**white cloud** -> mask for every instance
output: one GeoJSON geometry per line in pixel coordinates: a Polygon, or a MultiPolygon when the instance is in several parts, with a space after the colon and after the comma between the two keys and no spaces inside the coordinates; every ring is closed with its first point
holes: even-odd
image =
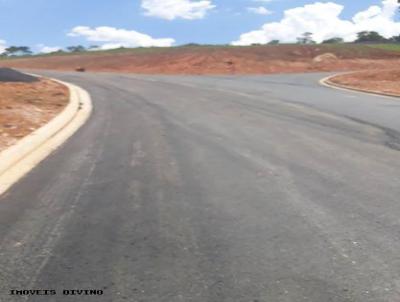
{"type": "Polygon", "coordinates": [[[62,48],[57,46],[53,47],[47,46],[42,44],[38,44],[37,46],[39,50],[39,53],[51,53],[56,52],[62,49],[62,48]]]}
{"type": "Polygon", "coordinates": [[[205,17],[208,11],[209,11],[216,7],[213,5],[211,0],[200,0],[202,1],[194,0],[142,0],[141,6],[145,11],[145,15],[149,16],[156,17],[168,20],[173,20],[179,18],[190,20],[201,19],[205,17]]]}
{"type": "Polygon", "coordinates": [[[106,42],[98,48],[103,49],[112,49],[122,47],[149,47],[153,46],[162,47],[168,47],[173,45],[175,41],[174,39],[170,38],[155,39],[148,35],[133,30],[119,29],[105,26],[101,27],[92,28],[84,26],[77,26],[71,30],[71,31],[68,35],[72,37],[85,37],[88,41],[97,42],[106,42]]]}
{"type": "Polygon", "coordinates": [[[6,43],[6,41],[4,40],[0,40],[0,54],[4,53],[6,48],[7,48],[6,43]]]}
{"type": "Polygon", "coordinates": [[[268,15],[272,14],[272,11],[271,11],[266,8],[262,6],[258,7],[248,7],[247,10],[248,11],[252,13],[258,14],[261,15],[268,15]]]}
{"type": "Polygon", "coordinates": [[[285,11],[283,19],[278,22],[267,23],[263,25],[261,29],[242,34],[238,40],[231,43],[235,45],[249,45],[255,43],[266,43],[272,40],[279,40],[285,42],[292,42],[304,32],[310,32],[314,33],[313,39],[318,42],[334,37],[341,37],[346,41],[352,41],[356,39],[357,33],[364,30],[375,31],[388,38],[389,37],[400,34],[400,22],[395,22],[395,17],[396,11],[399,6],[396,0],[383,0],[381,6],[372,6],[365,10],[358,13],[350,20],[346,20],[339,18],[345,6],[331,2],[318,2],[291,9],[285,11]]]}
{"type": "Polygon", "coordinates": [[[382,35],[387,38],[400,34],[400,22],[395,21],[396,12],[399,7],[397,0],[386,0],[382,2],[382,6],[372,6],[366,10],[357,14],[353,18],[353,23],[355,24],[355,28],[357,32],[362,30],[377,31],[382,35]]]}

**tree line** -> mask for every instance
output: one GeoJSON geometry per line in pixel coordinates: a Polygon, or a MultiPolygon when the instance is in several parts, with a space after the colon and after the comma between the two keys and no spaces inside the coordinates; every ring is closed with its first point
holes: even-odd
{"type": "MultiPolygon", "coordinates": [[[[33,51],[27,46],[11,46],[5,49],[5,50],[0,56],[6,57],[27,56],[32,55],[33,51]]],[[[97,49],[100,47],[96,45],[94,45],[87,47],[87,48],[81,45],[76,45],[78,46],[70,46],[65,48],[65,50],[60,49],[60,50],[53,52],[54,53],[73,53],[84,52],[88,50],[92,50],[97,49]]]]}
{"type": "MultiPolygon", "coordinates": [[[[362,31],[357,34],[357,39],[352,43],[359,43],[357,44],[363,43],[367,44],[368,43],[372,44],[375,43],[400,43],[400,35],[394,36],[390,38],[386,38],[381,35],[375,31],[362,31]]],[[[309,32],[305,32],[302,36],[297,38],[297,44],[317,44],[313,39],[313,33],[309,32]]],[[[322,44],[336,44],[345,42],[343,38],[339,37],[334,37],[323,41],[322,44]]],[[[279,44],[279,41],[275,40],[270,42],[269,44],[279,44]]]]}
{"type": "MultiPolygon", "coordinates": [[[[362,31],[357,34],[357,39],[353,43],[400,43],[400,35],[394,36],[390,38],[386,38],[381,35],[375,31],[362,31]]],[[[24,56],[28,56],[33,54],[32,50],[27,46],[11,46],[5,49],[5,51],[0,56],[7,57],[24,56]]],[[[65,50],[59,50],[55,53],[76,53],[99,49],[99,46],[95,45],[92,45],[87,48],[81,45],[74,46],[70,46],[65,48],[65,50]]],[[[297,38],[297,43],[307,45],[317,44],[313,38],[313,33],[309,32],[305,32],[304,34],[297,38]]],[[[335,44],[344,43],[343,38],[339,37],[334,37],[323,41],[322,44],[335,44]]],[[[275,45],[280,44],[280,40],[273,40],[266,44],[275,45]]],[[[193,43],[187,45],[199,45],[193,43]]],[[[255,45],[261,45],[259,44],[252,44],[255,45]]]]}
{"type": "MultiPolygon", "coordinates": [[[[357,39],[351,43],[363,44],[362,43],[366,44],[383,43],[400,43],[400,35],[394,36],[390,38],[386,38],[381,35],[375,31],[362,31],[357,34],[357,39]]],[[[307,45],[318,44],[313,38],[313,33],[309,32],[305,32],[304,34],[297,38],[297,44],[309,44],[307,45]]],[[[344,39],[340,37],[332,37],[334,38],[327,39],[320,43],[324,44],[334,44],[345,43],[344,39]]],[[[266,44],[273,45],[280,44],[280,40],[273,40],[266,44]]],[[[256,43],[252,45],[257,45],[256,43]]]]}

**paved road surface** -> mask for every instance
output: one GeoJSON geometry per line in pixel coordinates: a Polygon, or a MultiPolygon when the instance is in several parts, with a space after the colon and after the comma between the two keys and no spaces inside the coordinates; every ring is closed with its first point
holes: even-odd
{"type": "Polygon", "coordinates": [[[9,68],[1,68],[0,66],[0,83],[3,82],[20,82],[29,83],[33,82],[38,81],[37,77],[34,77],[9,68]]]}
{"type": "Polygon", "coordinates": [[[179,77],[41,72],[83,86],[92,94],[95,108],[92,118],[72,139],[0,199],[0,301],[26,301],[8,295],[9,289],[104,289],[103,297],[30,297],[28,301],[254,302],[331,302],[399,302],[400,295],[400,101],[392,99],[330,89],[316,84],[323,74],[240,77],[179,77]]]}

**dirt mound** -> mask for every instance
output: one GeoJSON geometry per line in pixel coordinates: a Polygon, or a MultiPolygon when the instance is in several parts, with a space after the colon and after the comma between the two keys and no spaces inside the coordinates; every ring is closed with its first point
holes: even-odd
{"type": "Polygon", "coordinates": [[[331,53],[326,53],[319,55],[314,58],[313,57],[313,62],[316,63],[330,62],[334,62],[338,60],[338,58],[335,54],[331,53]]]}

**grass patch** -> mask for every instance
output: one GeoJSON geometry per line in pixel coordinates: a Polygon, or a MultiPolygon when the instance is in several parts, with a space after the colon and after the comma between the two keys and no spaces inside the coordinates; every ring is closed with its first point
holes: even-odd
{"type": "Polygon", "coordinates": [[[389,51],[398,52],[400,52],[400,43],[396,44],[374,44],[368,45],[369,47],[381,49],[389,51]]]}
{"type": "Polygon", "coordinates": [[[200,52],[203,50],[219,50],[224,49],[228,50],[235,49],[245,50],[259,49],[267,52],[270,50],[276,53],[276,50],[281,48],[283,51],[287,51],[288,47],[303,49],[306,48],[313,52],[313,54],[324,52],[332,52],[342,58],[365,57],[381,52],[400,52],[400,44],[361,44],[349,43],[327,44],[301,45],[290,43],[284,43],[276,45],[265,45],[235,46],[225,44],[221,45],[199,44],[191,43],[191,44],[169,47],[148,47],[126,48],[122,48],[107,50],[88,51],[76,52],[58,52],[46,54],[36,54],[28,56],[18,56],[12,57],[0,56],[0,61],[5,60],[13,60],[35,58],[40,58],[64,56],[81,56],[112,55],[123,55],[130,54],[134,55],[157,54],[169,54],[189,50],[195,53],[200,52]]]}

